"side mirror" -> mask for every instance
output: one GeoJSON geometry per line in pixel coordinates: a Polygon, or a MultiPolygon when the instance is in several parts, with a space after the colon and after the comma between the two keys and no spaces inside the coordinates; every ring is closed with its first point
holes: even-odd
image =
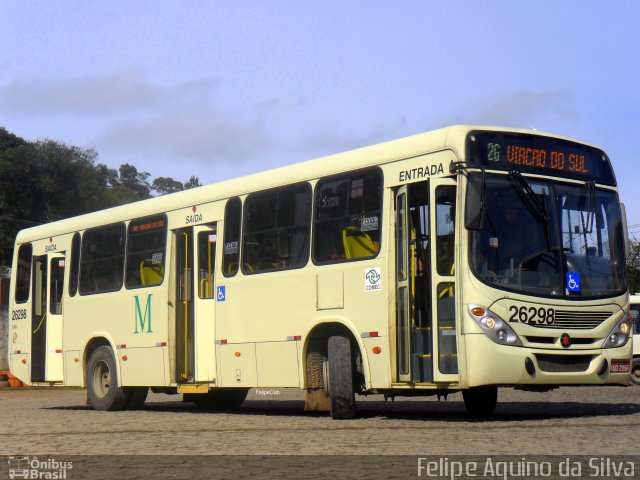
{"type": "Polygon", "coordinates": [[[481,178],[477,176],[472,176],[467,186],[465,210],[465,226],[468,230],[479,231],[483,230],[485,221],[483,191],[483,183],[481,178]]]}

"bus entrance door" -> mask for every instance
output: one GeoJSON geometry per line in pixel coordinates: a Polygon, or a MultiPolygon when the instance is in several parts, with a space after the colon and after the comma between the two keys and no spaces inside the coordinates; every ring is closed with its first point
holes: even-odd
{"type": "Polygon", "coordinates": [[[434,382],[458,383],[458,369],[456,315],[455,286],[455,245],[456,183],[453,179],[441,178],[431,180],[430,184],[431,212],[431,229],[433,241],[430,242],[431,274],[431,315],[433,319],[434,382]]]}
{"type": "Polygon", "coordinates": [[[33,294],[32,311],[31,338],[31,382],[45,382],[45,370],[47,346],[46,344],[47,336],[47,272],[48,262],[47,255],[33,256],[33,278],[32,290],[33,294]]]}
{"type": "Polygon", "coordinates": [[[417,383],[454,383],[458,381],[456,326],[455,317],[455,209],[456,183],[452,179],[436,179],[401,187],[396,193],[395,201],[396,265],[396,370],[398,382],[417,383]]]}
{"type": "Polygon", "coordinates": [[[396,279],[397,283],[396,302],[397,307],[396,320],[397,377],[399,382],[420,383],[434,383],[432,317],[428,301],[431,287],[429,239],[430,228],[429,183],[423,182],[402,187],[396,193],[395,215],[396,219],[396,279]]]}
{"type": "Polygon", "coordinates": [[[62,350],[63,310],[62,301],[64,289],[65,263],[65,256],[58,254],[49,254],[49,277],[47,297],[49,301],[47,317],[46,322],[46,347],[45,380],[48,382],[59,382],[63,381],[63,359],[62,350]]]}
{"type": "Polygon", "coordinates": [[[215,344],[214,340],[215,290],[214,279],[216,244],[216,224],[210,224],[176,230],[177,261],[176,270],[177,274],[176,343],[176,379],[178,383],[209,382],[215,381],[215,344]]]}

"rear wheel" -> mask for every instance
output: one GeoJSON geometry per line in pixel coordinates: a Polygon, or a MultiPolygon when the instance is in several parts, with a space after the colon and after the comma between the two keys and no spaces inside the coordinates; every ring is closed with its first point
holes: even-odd
{"type": "Polygon", "coordinates": [[[355,406],[353,362],[351,350],[351,344],[348,338],[340,336],[334,336],[329,338],[328,345],[328,368],[326,372],[327,379],[325,385],[328,385],[331,402],[330,412],[333,419],[349,419],[355,417],[355,406]]]}
{"type": "Polygon", "coordinates": [[[87,381],[87,392],[89,400],[94,409],[99,410],[115,411],[125,409],[131,399],[131,392],[122,387],[118,387],[118,379],[115,359],[111,348],[107,346],[100,346],[92,352],[87,365],[86,377],[87,381]]]}
{"type": "Polygon", "coordinates": [[[488,386],[486,387],[477,387],[462,391],[465,406],[467,410],[471,415],[478,416],[486,416],[493,413],[497,404],[497,387],[488,386]]]}
{"type": "Polygon", "coordinates": [[[239,388],[226,388],[228,389],[223,389],[211,391],[205,394],[184,394],[183,401],[188,402],[193,402],[198,407],[204,409],[208,409],[231,410],[240,407],[246,398],[249,389],[239,388]]]}
{"type": "Polygon", "coordinates": [[[129,391],[130,399],[128,404],[126,408],[129,410],[137,410],[143,407],[147,397],[148,393],[148,387],[125,387],[125,389],[129,391]]]}
{"type": "Polygon", "coordinates": [[[636,385],[640,385],[640,357],[637,357],[632,359],[631,366],[631,382],[636,385]]]}

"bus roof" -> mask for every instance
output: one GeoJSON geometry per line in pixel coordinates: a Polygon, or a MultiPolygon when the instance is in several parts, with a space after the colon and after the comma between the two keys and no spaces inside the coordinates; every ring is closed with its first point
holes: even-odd
{"type": "Polygon", "coordinates": [[[21,230],[16,239],[17,244],[126,220],[187,208],[192,206],[308,180],[358,169],[399,161],[432,152],[449,149],[461,157],[468,132],[475,130],[496,131],[542,135],[582,143],[573,139],[539,131],[490,126],[470,125],[456,125],[439,129],[319,158],[215,183],[192,189],[143,200],[21,230]]]}

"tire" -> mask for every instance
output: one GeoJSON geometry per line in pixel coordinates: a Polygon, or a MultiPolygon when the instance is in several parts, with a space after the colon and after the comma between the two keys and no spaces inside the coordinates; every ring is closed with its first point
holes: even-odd
{"type": "Polygon", "coordinates": [[[125,387],[125,390],[129,392],[128,394],[130,397],[128,404],[126,407],[127,410],[137,410],[142,409],[145,403],[148,394],[149,388],[147,387],[125,387]]]}
{"type": "Polygon", "coordinates": [[[324,380],[324,365],[327,359],[322,353],[316,352],[309,352],[307,355],[306,365],[307,363],[307,388],[312,390],[325,389],[324,380]]]}
{"type": "Polygon", "coordinates": [[[226,388],[223,389],[211,391],[206,394],[183,394],[183,401],[193,403],[199,408],[213,410],[233,410],[239,408],[245,400],[249,390],[242,388],[226,388]]]}
{"type": "Polygon", "coordinates": [[[340,336],[334,336],[329,338],[328,345],[328,380],[329,394],[331,402],[330,412],[332,418],[338,420],[355,418],[355,413],[354,379],[353,368],[353,361],[351,351],[351,344],[348,338],[340,336]]]}
{"type": "Polygon", "coordinates": [[[497,387],[488,386],[486,387],[477,387],[462,391],[465,406],[469,414],[476,416],[487,416],[493,413],[497,404],[497,387]]]}
{"type": "Polygon", "coordinates": [[[94,409],[101,411],[116,411],[125,409],[129,403],[131,392],[122,387],[118,387],[118,381],[117,370],[114,356],[110,347],[104,346],[100,346],[92,352],[87,365],[86,375],[87,383],[87,392],[90,403],[94,409]]]}
{"type": "Polygon", "coordinates": [[[640,357],[636,357],[632,359],[631,366],[631,382],[636,385],[640,385],[640,357]]]}

